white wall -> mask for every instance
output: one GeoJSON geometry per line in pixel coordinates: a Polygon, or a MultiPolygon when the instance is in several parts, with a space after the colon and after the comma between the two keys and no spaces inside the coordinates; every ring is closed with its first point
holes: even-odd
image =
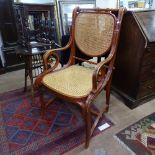
{"type": "Polygon", "coordinates": [[[117,8],[117,0],[96,0],[96,7],[101,8],[117,8]]]}

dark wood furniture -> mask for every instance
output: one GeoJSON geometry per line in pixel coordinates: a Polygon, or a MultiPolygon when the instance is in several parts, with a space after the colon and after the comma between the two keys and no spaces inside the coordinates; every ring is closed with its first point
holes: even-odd
{"type": "Polygon", "coordinates": [[[56,27],[54,11],[54,5],[52,4],[33,4],[15,3],[14,6],[18,35],[18,46],[16,49],[16,53],[24,58],[25,66],[25,85],[24,89],[26,92],[27,88],[27,82],[28,76],[30,79],[31,85],[32,99],[34,94],[33,85],[33,79],[41,73],[44,69],[43,60],[42,58],[45,51],[45,50],[50,49],[56,48],[58,46],[57,41],[56,27]]]}
{"type": "Polygon", "coordinates": [[[17,32],[14,15],[13,4],[13,0],[0,0],[0,27],[2,38],[3,44],[2,51],[4,56],[5,62],[5,70],[8,71],[13,70],[17,68],[21,68],[23,65],[23,61],[21,57],[15,53],[15,48],[17,44],[17,32]]]}
{"type": "MultiPolygon", "coordinates": [[[[68,44],[64,47],[47,51],[44,55],[45,71],[40,75],[36,79],[35,84],[35,88],[45,88],[58,98],[61,98],[77,105],[80,107],[85,121],[86,129],[86,140],[85,147],[87,148],[89,145],[90,139],[93,133],[93,132],[104,112],[107,112],[109,108],[110,92],[111,83],[113,68],[118,42],[119,35],[124,11],[124,9],[113,9],[115,10],[107,9],[85,9],[75,8],[73,14],[72,26],[70,40],[68,44]],[[59,65],[59,58],[57,54],[58,51],[64,52],[69,48],[71,49],[70,53],[70,57],[68,62],[62,69],[55,71],[53,70],[59,65]],[[98,95],[102,90],[106,90],[106,102],[98,111],[94,111],[92,107],[93,102],[98,95]],[[92,57],[96,57],[105,56],[105,59],[99,63],[95,63],[77,56],[77,51],[75,46],[77,46],[80,51],[87,56],[92,57]],[[75,60],[84,61],[96,65],[95,70],[81,66],[75,64],[75,60]],[[49,59],[51,56],[55,57],[57,61],[55,61],[53,67],[49,67],[49,59]],[[93,113],[96,117],[93,122],[92,117],[93,113]],[[115,17],[114,13],[118,14],[115,17]]],[[[53,98],[46,103],[43,98],[43,94],[40,94],[40,100],[43,117],[49,104],[55,100],[53,98]]]]}
{"type": "Polygon", "coordinates": [[[57,39],[56,26],[54,10],[54,4],[29,4],[19,3],[15,3],[14,6],[15,14],[16,18],[16,22],[18,35],[18,44],[19,44],[25,47],[28,47],[29,42],[33,41],[37,42],[46,43],[57,43],[57,39]]]}
{"type": "Polygon", "coordinates": [[[17,54],[23,57],[25,66],[25,78],[24,91],[27,91],[27,84],[28,79],[29,77],[31,86],[32,102],[32,106],[34,102],[34,90],[33,86],[34,78],[35,78],[44,71],[43,55],[46,51],[47,50],[60,47],[58,45],[52,46],[50,45],[52,44],[38,43],[31,43],[31,47],[30,45],[29,48],[28,48],[18,45],[15,50],[17,54]]]}
{"type": "Polygon", "coordinates": [[[131,108],[134,108],[144,102],[154,97],[155,93],[155,28],[154,24],[155,18],[155,11],[142,11],[134,12],[128,11],[125,15],[123,21],[121,33],[119,46],[118,48],[115,67],[116,69],[114,73],[112,85],[115,92],[122,96],[126,105],[131,108]]]}
{"type": "Polygon", "coordinates": [[[17,54],[22,56],[24,58],[25,68],[25,78],[24,91],[27,91],[27,83],[28,77],[30,80],[31,87],[32,101],[32,105],[33,103],[33,99],[34,93],[33,84],[34,78],[36,78],[39,74],[43,72],[44,68],[43,59],[43,54],[45,53],[46,49],[48,49],[52,47],[46,44],[45,45],[37,43],[36,45],[32,44],[30,48],[26,48],[22,46],[17,46],[15,50],[17,54]]]}

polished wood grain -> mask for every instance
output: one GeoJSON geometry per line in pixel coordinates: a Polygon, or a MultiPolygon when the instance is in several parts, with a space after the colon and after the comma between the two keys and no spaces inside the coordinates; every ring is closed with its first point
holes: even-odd
{"type": "Polygon", "coordinates": [[[139,12],[128,11],[125,15],[123,21],[119,45],[117,53],[116,61],[115,65],[116,69],[114,72],[113,81],[113,88],[118,94],[122,96],[126,105],[131,108],[134,108],[152,98],[155,94],[155,87],[154,83],[155,77],[155,44],[154,25],[153,25],[155,17],[155,11],[151,10],[146,11],[137,11],[139,12]]]}
{"type": "Polygon", "coordinates": [[[155,29],[154,31],[155,27],[155,11],[145,11],[141,12],[136,12],[135,15],[139,22],[149,42],[153,42],[151,43],[155,42],[155,29]]]}

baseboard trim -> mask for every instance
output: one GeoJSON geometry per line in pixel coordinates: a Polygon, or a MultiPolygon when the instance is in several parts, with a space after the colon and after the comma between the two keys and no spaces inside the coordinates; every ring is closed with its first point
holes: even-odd
{"type": "Polygon", "coordinates": [[[118,98],[123,101],[123,103],[131,109],[133,109],[151,100],[155,98],[155,93],[153,93],[147,96],[142,97],[144,98],[136,99],[129,96],[123,92],[119,90],[113,86],[112,87],[112,93],[118,98]]]}
{"type": "Polygon", "coordinates": [[[5,71],[6,69],[6,72],[16,71],[17,70],[26,68],[25,67],[25,63],[20,63],[22,64],[18,64],[10,66],[6,66],[5,71]]]}

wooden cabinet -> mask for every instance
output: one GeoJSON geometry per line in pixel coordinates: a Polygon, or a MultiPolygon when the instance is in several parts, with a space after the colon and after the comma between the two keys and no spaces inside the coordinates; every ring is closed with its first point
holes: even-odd
{"type": "Polygon", "coordinates": [[[51,2],[51,4],[34,4],[14,3],[13,0],[0,0],[0,28],[2,36],[3,44],[3,46],[2,50],[5,60],[5,70],[7,71],[11,71],[24,66],[24,62],[22,57],[15,52],[16,46],[20,43],[25,46],[26,43],[30,41],[36,41],[36,38],[38,39],[37,41],[44,42],[48,43],[46,42],[48,41],[54,46],[58,39],[57,37],[55,19],[54,10],[54,6],[51,2]],[[31,23],[27,20],[32,19],[32,23],[31,23]],[[30,29],[30,27],[31,26],[34,28],[30,29]]]}
{"type": "Polygon", "coordinates": [[[6,47],[10,45],[11,47],[11,45],[16,43],[17,39],[17,33],[15,23],[14,17],[13,4],[13,0],[0,0],[0,25],[2,37],[4,45],[4,47],[6,47]]]}
{"type": "Polygon", "coordinates": [[[144,102],[149,100],[155,96],[155,23],[154,25],[155,17],[155,11],[144,11],[134,12],[128,11],[124,16],[122,28],[120,38],[120,42],[118,48],[115,66],[116,68],[114,72],[112,87],[113,87],[113,90],[123,97],[125,104],[131,108],[134,108],[144,102]]]}
{"type": "Polygon", "coordinates": [[[54,12],[54,4],[33,4],[15,3],[14,6],[15,13],[17,26],[18,36],[18,44],[19,44],[25,47],[32,41],[52,44],[53,43],[57,43],[58,38],[57,40],[56,26],[56,22],[54,12]]]}
{"type": "Polygon", "coordinates": [[[20,59],[19,55],[16,55],[15,50],[14,50],[16,46],[17,40],[17,32],[14,15],[13,4],[13,0],[0,0],[0,26],[2,38],[3,44],[2,51],[4,56],[5,62],[5,70],[11,70],[20,67],[22,63],[22,59],[20,59]]]}

